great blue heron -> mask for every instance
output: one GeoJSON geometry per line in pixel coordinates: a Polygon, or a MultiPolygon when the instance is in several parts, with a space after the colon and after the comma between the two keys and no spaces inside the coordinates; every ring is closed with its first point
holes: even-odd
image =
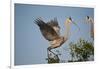
{"type": "Polygon", "coordinates": [[[88,16],[86,16],[86,22],[90,24],[91,29],[90,30],[90,35],[94,40],[94,21],[92,17],[88,16]]]}
{"type": "Polygon", "coordinates": [[[75,23],[73,24],[78,25],[74,22],[73,22],[71,17],[70,17],[66,19],[65,23],[66,27],[66,31],[64,32],[67,33],[63,36],[60,35],[60,26],[58,24],[57,18],[53,18],[55,19],[48,22],[44,22],[41,18],[37,18],[35,21],[36,24],[38,25],[41,32],[45,39],[49,41],[50,43],[50,48],[49,46],[47,50],[53,53],[54,54],[51,50],[52,49],[58,48],[59,47],[64,43],[66,43],[64,42],[68,40],[70,25],[70,23],[75,23]]]}

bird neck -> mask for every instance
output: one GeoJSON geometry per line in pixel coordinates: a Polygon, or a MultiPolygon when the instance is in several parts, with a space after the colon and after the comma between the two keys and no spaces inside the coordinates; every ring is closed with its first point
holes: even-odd
{"type": "Polygon", "coordinates": [[[95,21],[91,18],[88,20],[90,21],[88,22],[93,24],[94,22],[95,21]]]}
{"type": "Polygon", "coordinates": [[[64,41],[68,40],[70,35],[70,22],[66,20],[65,25],[66,26],[65,31],[64,37],[64,41]]]}

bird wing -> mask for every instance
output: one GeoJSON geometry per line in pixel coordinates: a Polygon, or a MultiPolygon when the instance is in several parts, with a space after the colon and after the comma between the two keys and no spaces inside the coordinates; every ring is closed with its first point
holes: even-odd
{"type": "Polygon", "coordinates": [[[58,35],[60,34],[60,27],[58,23],[57,18],[54,18],[54,20],[50,20],[50,21],[46,23],[53,28],[58,35]]]}
{"type": "Polygon", "coordinates": [[[45,38],[46,39],[50,41],[54,40],[55,39],[59,38],[59,36],[52,27],[47,24],[42,20],[38,18],[38,19],[35,20],[35,22],[39,27],[42,34],[45,38]]]}

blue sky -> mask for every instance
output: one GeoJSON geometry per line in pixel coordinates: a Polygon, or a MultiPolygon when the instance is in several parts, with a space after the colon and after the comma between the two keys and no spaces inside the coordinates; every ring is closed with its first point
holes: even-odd
{"type": "MultiPolygon", "coordinates": [[[[73,7],[68,7],[50,6],[36,5],[20,4],[15,4],[15,60],[14,58],[15,62],[15,65],[19,65],[36,64],[43,64],[48,62],[45,60],[47,57],[47,47],[49,47],[49,44],[47,40],[45,40],[40,31],[38,27],[34,22],[35,19],[39,17],[42,17],[46,22],[54,18],[55,17],[57,17],[57,19],[61,28],[60,32],[61,32],[62,36],[64,34],[65,30],[65,28],[64,23],[67,17],[71,16],[74,22],[75,20],[76,22],[80,28],[81,30],[74,34],[75,35],[70,36],[70,39],[64,44],[59,48],[56,49],[60,51],[62,55],[60,57],[61,59],[68,60],[70,59],[68,43],[77,41],[80,38],[82,38],[86,40],[92,41],[91,37],[90,39],[89,31],[90,25],[85,23],[84,20],[87,15],[93,17],[94,19],[94,10],[93,8],[89,8],[73,7]]],[[[71,31],[72,33],[76,31],[77,29],[78,28],[74,25],[71,25],[71,31]]]]}

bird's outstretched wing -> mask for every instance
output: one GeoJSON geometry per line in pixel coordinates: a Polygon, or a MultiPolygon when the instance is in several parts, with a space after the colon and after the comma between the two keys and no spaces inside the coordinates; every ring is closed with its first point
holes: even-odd
{"type": "Polygon", "coordinates": [[[47,24],[53,27],[56,26],[54,27],[59,27],[60,28],[58,24],[57,18],[54,18],[54,20],[49,20],[51,21],[47,22],[47,24]]]}
{"type": "Polygon", "coordinates": [[[60,34],[60,27],[58,23],[57,18],[54,18],[54,20],[50,20],[50,21],[46,23],[53,28],[56,32],[58,34],[60,34]]]}
{"type": "Polygon", "coordinates": [[[59,38],[59,36],[52,27],[47,24],[42,20],[39,18],[35,20],[35,22],[39,27],[42,34],[45,38],[46,39],[50,41],[54,40],[55,39],[59,38]]]}

